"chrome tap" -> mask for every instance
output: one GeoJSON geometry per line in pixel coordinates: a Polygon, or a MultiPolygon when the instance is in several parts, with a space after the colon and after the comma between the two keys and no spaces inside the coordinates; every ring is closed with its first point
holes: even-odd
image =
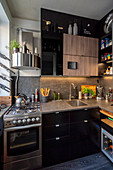
{"type": "Polygon", "coordinates": [[[72,94],[72,86],[74,90],[75,89],[78,87],[73,84],[75,83],[71,83],[70,85],[70,89],[69,100],[71,100],[73,96],[72,96],[71,92],[72,94]]]}

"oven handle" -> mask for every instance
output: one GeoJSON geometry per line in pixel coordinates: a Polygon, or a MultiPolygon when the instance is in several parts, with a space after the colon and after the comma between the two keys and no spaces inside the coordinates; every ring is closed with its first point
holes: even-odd
{"type": "Polygon", "coordinates": [[[41,123],[37,123],[39,124],[35,124],[24,126],[13,127],[4,129],[4,131],[10,131],[19,130],[26,129],[34,127],[38,127],[41,126],[41,123]]]}

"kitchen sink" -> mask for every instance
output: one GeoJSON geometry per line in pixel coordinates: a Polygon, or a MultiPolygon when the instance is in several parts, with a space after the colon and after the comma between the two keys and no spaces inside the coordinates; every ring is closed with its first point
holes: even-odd
{"type": "Polygon", "coordinates": [[[85,106],[86,106],[88,105],[84,103],[79,100],[75,100],[77,101],[67,101],[67,103],[74,107],[85,106]]]}

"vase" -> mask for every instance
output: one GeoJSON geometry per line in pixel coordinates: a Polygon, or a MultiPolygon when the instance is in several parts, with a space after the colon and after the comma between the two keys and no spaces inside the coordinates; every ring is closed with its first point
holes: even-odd
{"type": "Polygon", "coordinates": [[[18,53],[19,52],[19,48],[15,48],[14,46],[13,51],[14,53],[18,53]]]}

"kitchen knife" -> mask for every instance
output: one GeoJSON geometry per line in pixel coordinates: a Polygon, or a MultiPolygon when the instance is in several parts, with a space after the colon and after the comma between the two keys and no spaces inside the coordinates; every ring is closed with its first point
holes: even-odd
{"type": "Polygon", "coordinates": [[[13,73],[14,74],[16,73],[10,69],[6,66],[0,62],[0,66],[5,69],[9,72],[13,73]]]}
{"type": "Polygon", "coordinates": [[[0,57],[3,59],[10,61],[12,61],[10,59],[1,53],[0,52],[0,57]]]}

